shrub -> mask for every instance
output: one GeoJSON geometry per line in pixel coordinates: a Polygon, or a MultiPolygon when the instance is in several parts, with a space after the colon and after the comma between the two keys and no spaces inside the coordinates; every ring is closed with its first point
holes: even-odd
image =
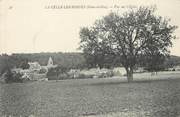
{"type": "Polygon", "coordinates": [[[5,76],[5,82],[8,83],[17,82],[21,82],[24,80],[21,79],[22,75],[22,74],[14,72],[11,72],[11,70],[9,70],[5,73],[4,78],[5,76]]]}
{"type": "Polygon", "coordinates": [[[29,65],[27,60],[23,61],[20,63],[20,68],[25,69],[29,69],[30,67],[30,65],[29,65]]]}
{"type": "Polygon", "coordinates": [[[58,79],[61,80],[65,79],[69,79],[69,75],[65,73],[61,74],[59,74],[58,79]]]}
{"type": "Polygon", "coordinates": [[[58,80],[58,77],[59,73],[57,69],[53,68],[52,68],[48,70],[47,75],[48,80],[58,80]]]}
{"type": "Polygon", "coordinates": [[[47,70],[43,68],[41,68],[39,72],[39,74],[43,74],[47,72],[47,70]]]}
{"type": "Polygon", "coordinates": [[[59,67],[51,68],[49,69],[47,73],[47,76],[48,80],[57,80],[64,79],[68,77],[67,72],[68,69],[67,68],[58,66],[59,67]]]}
{"type": "Polygon", "coordinates": [[[82,79],[93,78],[93,75],[89,74],[90,75],[86,74],[78,74],[80,75],[76,78],[78,79],[82,79]]]}

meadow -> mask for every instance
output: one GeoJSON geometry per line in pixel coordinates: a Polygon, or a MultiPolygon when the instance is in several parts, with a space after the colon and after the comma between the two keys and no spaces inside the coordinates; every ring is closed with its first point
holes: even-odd
{"type": "Polygon", "coordinates": [[[22,117],[88,117],[147,117],[176,117],[180,116],[180,72],[162,72],[157,75],[152,76],[148,73],[134,74],[134,83],[127,83],[126,77],[121,77],[89,79],[76,79],[53,81],[42,81],[22,83],[0,84],[0,116],[22,117]]]}

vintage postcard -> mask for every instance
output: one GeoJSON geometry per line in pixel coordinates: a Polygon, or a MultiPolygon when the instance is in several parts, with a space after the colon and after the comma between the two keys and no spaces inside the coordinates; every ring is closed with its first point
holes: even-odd
{"type": "Polygon", "coordinates": [[[0,0],[0,117],[180,117],[180,26],[180,0],[82,0],[0,0]]]}

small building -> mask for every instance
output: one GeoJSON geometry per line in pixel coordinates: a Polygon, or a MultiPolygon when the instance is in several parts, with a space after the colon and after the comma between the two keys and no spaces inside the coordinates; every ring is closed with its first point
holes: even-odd
{"type": "Polygon", "coordinates": [[[122,76],[126,75],[126,71],[124,67],[117,67],[113,69],[113,74],[116,76],[122,76]]]}
{"type": "Polygon", "coordinates": [[[176,65],[178,66],[175,66],[173,67],[175,71],[180,71],[180,66],[176,65]]]}
{"type": "Polygon", "coordinates": [[[53,66],[53,62],[52,57],[49,57],[49,59],[47,65],[48,66],[50,67],[53,66]]]}
{"type": "Polygon", "coordinates": [[[37,71],[41,69],[41,65],[37,62],[28,62],[29,66],[30,64],[29,70],[33,71],[37,71]]]}
{"type": "Polygon", "coordinates": [[[55,66],[52,58],[53,57],[49,57],[48,61],[47,66],[41,66],[45,69],[48,69],[53,68],[58,66],[56,64],[55,66]]]}

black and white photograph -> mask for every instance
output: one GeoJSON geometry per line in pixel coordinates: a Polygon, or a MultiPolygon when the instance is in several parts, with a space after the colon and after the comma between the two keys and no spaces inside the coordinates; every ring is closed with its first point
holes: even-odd
{"type": "Polygon", "coordinates": [[[180,117],[180,0],[0,0],[0,117],[180,117]]]}

